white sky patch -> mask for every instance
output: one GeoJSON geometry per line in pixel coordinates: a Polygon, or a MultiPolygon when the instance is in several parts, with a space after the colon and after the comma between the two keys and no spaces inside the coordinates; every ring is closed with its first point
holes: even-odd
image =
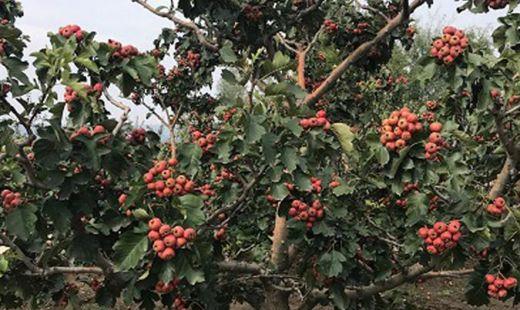
{"type": "MultiPolygon", "coordinates": [[[[153,46],[152,42],[160,33],[163,27],[173,27],[170,21],[154,15],[130,0],[91,0],[87,1],[55,0],[26,0],[21,2],[24,8],[25,16],[19,20],[17,24],[31,39],[27,51],[27,55],[48,45],[47,32],[56,32],[59,27],[69,24],[77,24],[87,31],[97,31],[96,40],[106,42],[109,38],[117,40],[125,44],[132,44],[140,50],[149,50],[153,46]]],[[[494,11],[487,14],[474,15],[468,11],[458,15],[455,8],[462,3],[451,0],[436,0],[430,10],[425,4],[412,15],[422,27],[440,27],[449,24],[465,29],[478,27],[490,30],[497,26],[497,17],[505,15],[506,10],[494,11]]],[[[134,122],[138,119],[143,122],[147,110],[143,107],[131,105],[132,109],[130,120],[134,122]]],[[[148,0],[153,6],[169,5],[170,1],[166,0],[148,0]]],[[[107,103],[107,109],[117,118],[122,112],[107,103]]],[[[152,116],[145,124],[155,126],[160,123],[152,116]]],[[[220,74],[214,73],[214,79],[218,78],[220,74]]],[[[113,94],[117,95],[114,89],[113,94]]],[[[31,58],[27,59],[32,62],[31,58]]],[[[213,86],[217,85],[216,81],[213,86]]]]}

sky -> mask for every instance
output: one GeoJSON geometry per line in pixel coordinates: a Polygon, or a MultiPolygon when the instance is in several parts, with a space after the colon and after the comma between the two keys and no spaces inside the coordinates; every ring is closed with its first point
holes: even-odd
{"type": "MultiPolygon", "coordinates": [[[[47,32],[56,31],[61,26],[74,23],[89,31],[96,31],[98,40],[105,41],[111,38],[120,41],[124,44],[132,44],[142,51],[152,48],[152,42],[164,27],[171,27],[172,23],[167,20],[154,15],[130,0],[21,0],[26,15],[18,21],[18,25],[25,33],[31,37],[31,41],[28,46],[28,51],[36,51],[48,44],[47,32]]],[[[457,15],[456,8],[461,3],[453,0],[435,0],[433,5],[430,9],[425,5],[417,10],[413,15],[420,26],[438,28],[449,24],[465,29],[476,27],[491,30],[497,25],[497,17],[505,15],[505,11],[496,11],[485,14],[475,15],[467,11],[457,15]]],[[[134,121],[138,116],[142,121],[145,111],[141,108],[136,108],[130,115],[130,120],[134,121]]],[[[158,6],[164,4],[165,0],[149,0],[150,3],[158,6]]],[[[117,116],[119,111],[110,110],[117,116]]],[[[152,124],[158,122],[155,120],[149,120],[152,124]]]]}

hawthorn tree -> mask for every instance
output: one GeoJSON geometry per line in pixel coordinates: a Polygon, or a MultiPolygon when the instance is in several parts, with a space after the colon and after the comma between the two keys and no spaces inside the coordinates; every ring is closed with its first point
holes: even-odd
{"type": "Polygon", "coordinates": [[[172,308],[227,308],[236,300],[262,309],[288,309],[290,297],[292,306],[309,310],[320,304],[332,304],[341,309],[385,305],[384,293],[412,280],[468,275],[467,302],[481,306],[492,298],[519,301],[520,213],[518,209],[519,127],[520,15],[513,12],[517,1],[462,0],[460,9],[478,13],[508,7],[492,35],[493,50],[477,48],[463,30],[448,25],[431,42],[431,49],[417,51],[414,66],[422,69],[393,73],[388,65],[396,46],[406,49],[413,45],[416,30],[409,16],[419,7],[430,5],[434,0],[348,1],[293,0],[289,1],[179,1],[170,7],[158,7],[144,0],[130,1],[173,24],[160,32],[152,51],[140,51],[128,43],[95,41],[95,32],[70,24],[49,33],[50,46],[24,56],[27,39],[14,22],[23,15],[20,2],[4,0],[0,1],[0,61],[4,69],[0,92],[0,168],[2,209],[0,215],[0,301],[4,307],[18,307],[29,301],[36,307],[52,300],[60,305],[80,305],[80,283],[89,283],[99,305],[112,306],[117,300],[151,309],[159,303],[172,308]],[[133,126],[127,121],[137,105],[162,124],[166,134],[133,126]],[[233,87],[215,97],[206,92],[217,76],[233,87]],[[117,117],[110,114],[109,105],[121,111],[117,117]]]}

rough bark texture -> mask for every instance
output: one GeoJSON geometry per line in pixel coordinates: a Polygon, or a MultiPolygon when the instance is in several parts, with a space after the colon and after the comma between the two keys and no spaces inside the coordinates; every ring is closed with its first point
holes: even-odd
{"type": "Polygon", "coordinates": [[[489,198],[492,200],[500,196],[503,192],[506,186],[510,179],[510,172],[513,167],[513,163],[511,159],[508,157],[505,162],[503,167],[501,171],[497,176],[497,177],[494,182],[489,194],[489,198]]]}
{"type": "Polygon", "coordinates": [[[306,52],[304,51],[299,51],[296,56],[297,58],[298,64],[297,68],[298,78],[298,84],[302,89],[306,89],[305,80],[305,64],[306,52]]]}
{"type": "MultiPolygon", "coordinates": [[[[287,237],[288,233],[287,226],[287,221],[286,217],[277,214],[275,220],[275,225],[273,233],[271,252],[271,263],[275,272],[282,272],[287,268],[288,260],[288,254],[287,237]]],[[[289,292],[279,290],[272,285],[272,283],[266,283],[265,301],[262,308],[267,310],[284,309],[289,309],[289,292]]]]}

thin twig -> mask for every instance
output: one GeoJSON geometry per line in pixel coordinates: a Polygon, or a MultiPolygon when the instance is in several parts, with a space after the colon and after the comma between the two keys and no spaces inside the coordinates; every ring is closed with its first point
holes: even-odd
{"type": "Polygon", "coordinates": [[[131,110],[128,106],[112,97],[109,92],[107,88],[103,88],[103,92],[108,101],[112,103],[115,106],[124,111],[123,112],[123,113],[114,129],[113,128],[112,134],[114,137],[118,134],[122,127],[124,123],[128,118],[128,116],[131,110]]]}

